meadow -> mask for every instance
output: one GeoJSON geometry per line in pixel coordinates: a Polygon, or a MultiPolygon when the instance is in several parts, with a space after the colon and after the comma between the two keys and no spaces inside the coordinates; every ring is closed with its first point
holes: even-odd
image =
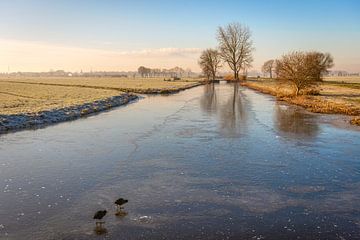
{"type": "Polygon", "coordinates": [[[45,85],[40,85],[16,83],[2,82],[0,80],[0,114],[10,115],[8,114],[31,113],[35,113],[41,111],[67,107],[87,103],[113,96],[119,95],[119,91],[114,90],[98,89],[89,88],[69,87],[45,85]]]}
{"type": "Polygon", "coordinates": [[[4,77],[0,79],[0,114],[35,113],[41,111],[83,104],[110,97],[120,95],[124,92],[145,93],[171,93],[195,86],[199,84],[199,79],[185,79],[174,81],[164,81],[164,78],[141,78],[83,77],[4,77]]]}
{"type": "Polygon", "coordinates": [[[324,77],[323,80],[327,82],[335,82],[352,83],[360,83],[360,76],[327,76],[329,77],[324,77]]]}
{"type": "MultiPolygon", "coordinates": [[[[88,103],[114,96],[118,96],[125,92],[141,93],[172,93],[201,84],[201,79],[193,78],[187,78],[175,81],[162,78],[130,78],[108,77],[4,77],[0,79],[0,114],[9,115],[23,113],[35,113],[46,110],[56,109],[88,103]]],[[[325,77],[323,82],[319,84],[316,91],[316,95],[303,95],[296,97],[291,96],[293,92],[292,84],[277,81],[265,78],[257,79],[251,78],[243,84],[258,91],[271,94],[290,103],[302,106],[308,110],[313,112],[342,114],[354,116],[352,123],[359,124],[360,108],[360,77],[325,77]]]]}
{"type": "Polygon", "coordinates": [[[156,93],[176,91],[196,85],[201,80],[199,79],[187,78],[179,80],[173,81],[167,80],[167,78],[134,78],[112,77],[18,77],[14,78],[6,78],[0,79],[0,81],[7,81],[15,83],[19,83],[36,84],[47,85],[70,86],[83,87],[101,89],[106,89],[122,91],[126,92],[145,93],[156,93]]]}

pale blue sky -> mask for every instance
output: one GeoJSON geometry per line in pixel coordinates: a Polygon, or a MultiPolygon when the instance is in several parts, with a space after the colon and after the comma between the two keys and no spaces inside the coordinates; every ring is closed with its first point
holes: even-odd
{"type": "Polygon", "coordinates": [[[218,26],[236,21],[249,26],[253,33],[253,38],[256,50],[254,68],[258,69],[262,62],[269,58],[275,58],[286,52],[294,50],[318,50],[332,53],[335,57],[336,69],[343,69],[351,71],[360,71],[360,1],[338,0],[267,1],[263,0],[251,1],[192,1],[188,0],[178,1],[94,1],[10,0],[0,2],[1,15],[0,28],[0,65],[0,71],[4,71],[10,64],[14,70],[48,70],[48,68],[65,68],[69,70],[92,67],[101,70],[132,70],[143,64],[161,67],[168,67],[168,63],[196,69],[198,50],[209,47],[216,47],[216,30],[218,26]],[[65,60],[74,57],[74,62],[65,60]],[[101,59],[97,63],[96,58],[101,59]]]}

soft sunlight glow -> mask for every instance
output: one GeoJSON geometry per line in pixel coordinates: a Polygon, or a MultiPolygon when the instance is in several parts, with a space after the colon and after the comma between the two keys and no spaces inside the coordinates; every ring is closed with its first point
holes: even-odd
{"type": "Polygon", "coordinates": [[[9,67],[11,72],[20,71],[47,71],[51,69],[65,69],[69,71],[88,71],[93,70],[118,71],[122,71],[136,70],[140,65],[144,65],[155,68],[170,68],[176,66],[180,66],[188,68],[197,69],[197,58],[201,50],[196,48],[170,48],[148,49],[137,51],[115,51],[72,47],[48,44],[40,42],[31,42],[11,40],[0,40],[0,71],[7,72],[9,67]]]}

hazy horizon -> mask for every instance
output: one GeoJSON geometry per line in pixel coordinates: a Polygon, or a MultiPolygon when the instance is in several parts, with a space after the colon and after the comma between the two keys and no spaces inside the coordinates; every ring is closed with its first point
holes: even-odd
{"type": "Polygon", "coordinates": [[[333,70],[345,70],[351,72],[360,72],[360,20],[359,15],[360,1],[307,1],[298,2],[280,1],[262,2],[224,1],[220,3],[213,1],[202,2],[184,1],[173,2],[161,1],[139,1],[135,3],[130,1],[79,1],[75,2],[67,1],[56,2],[38,1],[9,1],[0,3],[3,13],[0,25],[0,72],[7,72],[9,67],[11,72],[22,71],[49,71],[49,69],[63,69],[69,71],[90,71],[91,69],[99,71],[134,71],[141,65],[153,68],[170,68],[176,66],[200,71],[197,63],[201,50],[216,46],[216,28],[231,22],[239,22],[251,28],[255,48],[253,70],[259,70],[263,62],[269,59],[276,58],[289,51],[302,50],[315,50],[332,53],[336,62],[333,70]]]}

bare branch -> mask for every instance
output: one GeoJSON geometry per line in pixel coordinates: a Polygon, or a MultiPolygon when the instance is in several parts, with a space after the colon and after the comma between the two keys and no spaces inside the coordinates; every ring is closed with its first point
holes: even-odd
{"type": "Polygon", "coordinates": [[[220,55],[218,51],[213,49],[205,49],[201,54],[199,62],[198,62],[203,72],[209,81],[211,76],[212,80],[215,80],[218,69],[221,67],[221,62],[220,55]]]}
{"type": "Polygon", "coordinates": [[[230,68],[234,73],[235,80],[239,80],[239,74],[240,70],[246,70],[250,68],[253,61],[252,53],[254,49],[253,47],[253,43],[251,39],[251,33],[248,27],[242,25],[238,23],[232,23],[226,26],[218,28],[217,38],[219,43],[219,50],[223,61],[227,63],[230,68]]]}
{"type": "Polygon", "coordinates": [[[275,71],[279,79],[285,80],[289,81],[293,83],[295,88],[295,95],[298,95],[299,91],[305,88],[308,88],[316,84],[316,82],[322,81],[322,75],[328,72],[329,68],[333,67],[333,60],[332,56],[328,53],[312,52],[293,52],[282,56],[281,59],[276,61],[276,67],[275,71]]]}

